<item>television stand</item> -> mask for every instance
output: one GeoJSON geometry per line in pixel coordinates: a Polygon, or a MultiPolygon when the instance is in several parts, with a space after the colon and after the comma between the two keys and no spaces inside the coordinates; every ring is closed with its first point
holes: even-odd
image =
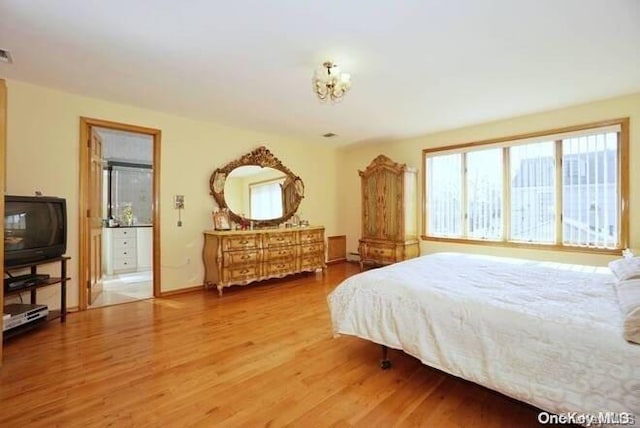
{"type": "MultiPolygon", "coordinates": [[[[66,303],[66,282],[71,279],[67,275],[67,269],[66,262],[71,258],[64,256],[17,265],[5,266],[5,273],[8,277],[11,272],[27,269],[31,269],[29,274],[5,278],[5,286],[4,295],[9,296],[26,292],[30,292],[30,303],[35,306],[37,298],[37,289],[53,285],[60,284],[60,310],[50,310],[46,319],[50,320],[59,318],[61,323],[65,323],[67,314],[66,303]],[[40,265],[50,264],[53,263],[60,263],[60,277],[50,277],[45,274],[38,274],[37,270],[40,265]],[[11,281],[17,278],[21,278],[17,280],[21,287],[11,287],[11,281]]],[[[14,336],[30,329],[31,328],[22,328],[5,331],[3,335],[3,340],[14,336]]],[[[41,323],[34,323],[33,327],[43,324],[41,323]]]]}
{"type": "Polygon", "coordinates": [[[49,279],[50,275],[46,274],[34,274],[28,274],[16,276],[12,276],[4,279],[5,292],[24,289],[34,285],[46,282],[49,279]]]}

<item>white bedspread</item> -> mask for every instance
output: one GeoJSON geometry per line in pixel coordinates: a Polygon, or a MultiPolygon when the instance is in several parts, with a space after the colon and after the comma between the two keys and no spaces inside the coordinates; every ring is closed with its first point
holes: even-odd
{"type": "Polygon", "coordinates": [[[428,365],[485,386],[553,413],[576,412],[630,412],[636,415],[636,424],[640,424],[640,346],[627,343],[622,336],[622,316],[616,300],[612,276],[606,268],[602,268],[516,259],[448,253],[439,253],[358,274],[345,280],[328,297],[334,332],[357,336],[404,351],[428,365]]]}

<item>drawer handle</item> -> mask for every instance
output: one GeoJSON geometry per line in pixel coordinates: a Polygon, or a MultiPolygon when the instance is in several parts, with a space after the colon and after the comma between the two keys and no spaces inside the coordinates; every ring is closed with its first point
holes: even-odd
{"type": "Polygon", "coordinates": [[[127,245],[127,241],[123,241],[123,245],[127,245]]]}
{"type": "Polygon", "coordinates": [[[249,272],[249,270],[247,269],[242,269],[244,270],[240,271],[240,274],[245,274],[249,272]]]}
{"type": "Polygon", "coordinates": [[[287,252],[285,251],[279,251],[278,254],[280,255],[287,254],[287,252]]]}
{"type": "Polygon", "coordinates": [[[278,269],[283,268],[286,266],[284,264],[280,264],[276,266],[278,267],[276,268],[280,268],[278,269]]]}
{"type": "Polygon", "coordinates": [[[239,244],[244,244],[242,245],[247,244],[250,242],[248,240],[244,240],[239,242],[241,243],[239,244]]]}
{"type": "Polygon", "coordinates": [[[241,259],[247,259],[251,257],[250,255],[245,255],[241,256],[241,259]]]}

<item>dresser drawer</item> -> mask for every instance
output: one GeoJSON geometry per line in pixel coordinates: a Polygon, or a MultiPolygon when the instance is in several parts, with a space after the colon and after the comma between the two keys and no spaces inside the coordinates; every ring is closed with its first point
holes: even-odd
{"type": "Polygon", "coordinates": [[[136,247],[136,240],[135,236],[130,238],[124,238],[114,239],[113,241],[113,245],[114,253],[116,253],[124,249],[130,248],[131,249],[135,249],[136,247]]]}
{"type": "Polygon", "coordinates": [[[248,265],[235,267],[231,267],[223,270],[224,282],[228,282],[247,281],[254,280],[258,279],[259,275],[259,267],[256,263],[255,265],[248,265]]]}
{"type": "Polygon", "coordinates": [[[265,261],[269,261],[281,259],[294,259],[296,256],[296,246],[290,246],[288,247],[277,247],[266,249],[264,251],[265,261]]]}
{"type": "Polygon", "coordinates": [[[249,264],[256,264],[259,260],[260,250],[253,250],[251,251],[227,251],[223,252],[223,266],[231,266],[249,264]]]}
{"type": "Polygon", "coordinates": [[[281,233],[270,233],[265,235],[265,247],[272,247],[293,245],[296,243],[296,239],[295,232],[283,232],[281,233]]]}
{"type": "Polygon", "coordinates": [[[303,256],[301,260],[301,270],[319,269],[324,267],[324,256],[315,254],[313,255],[303,256]]]}
{"type": "Polygon", "coordinates": [[[124,270],[129,269],[136,269],[137,266],[135,257],[131,258],[132,257],[128,257],[124,258],[115,258],[113,261],[113,270],[116,271],[124,270]]]}
{"type": "Polygon", "coordinates": [[[122,238],[134,238],[135,240],[136,234],[136,229],[134,228],[110,228],[111,233],[113,238],[115,239],[122,238]]]}
{"type": "Polygon", "coordinates": [[[135,259],[137,256],[137,252],[135,247],[133,248],[128,248],[124,247],[126,248],[114,248],[112,255],[114,259],[117,258],[131,258],[135,259]]]}
{"type": "Polygon", "coordinates": [[[226,236],[222,238],[222,250],[240,250],[247,249],[260,248],[260,234],[242,234],[244,235],[232,236],[226,236]]]}
{"type": "Polygon", "coordinates": [[[323,255],[324,253],[324,243],[314,243],[312,244],[305,244],[301,245],[301,252],[303,256],[308,255],[313,255],[311,254],[319,255],[317,254],[323,255]]]}
{"type": "Polygon", "coordinates": [[[296,271],[296,266],[295,259],[291,259],[289,260],[271,261],[266,264],[266,272],[268,276],[275,275],[283,274],[292,273],[296,271]]]}
{"type": "Polygon", "coordinates": [[[300,241],[302,244],[316,242],[324,242],[324,230],[300,230],[300,241]]]}

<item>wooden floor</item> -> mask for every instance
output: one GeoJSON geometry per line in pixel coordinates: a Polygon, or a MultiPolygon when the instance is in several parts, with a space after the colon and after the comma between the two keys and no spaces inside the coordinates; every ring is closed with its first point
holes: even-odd
{"type": "Polygon", "coordinates": [[[398,351],[389,352],[394,366],[386,372],[379,368],[380,346],[352,337],[332,338],[326,296],[342,279],[357,272],[357,265],[344,263],[330,266],[326,274],[311,274],[245,287],[228,288],[220,299],[215,291],[191,293],[69,314],[66,325],[55,322],[4,343],[4,365],[0,370],[0,427],[81,427],[94,426],[177,427],[334,426],[517,427],[537,426],[537,410],[476,385],[437,371],[398,351]]]}

